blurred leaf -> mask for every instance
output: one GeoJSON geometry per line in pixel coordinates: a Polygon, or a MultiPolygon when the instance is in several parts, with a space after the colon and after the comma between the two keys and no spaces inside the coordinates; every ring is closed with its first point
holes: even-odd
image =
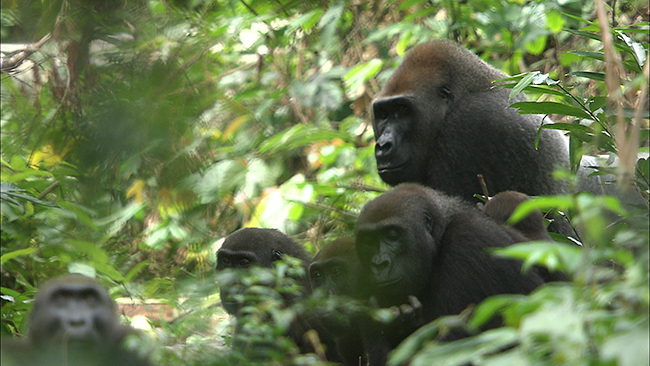
{"type": "Polygon", "coordinates": [[[494,249],[493,252],[498,256],[503,256],[523,260],[522,271],[527,272],[534,265],[540,265],[548,268],[551,272],[558,271],[568,272],[570,273],[576,270],[576,266],[580,261],[580,257],[584,251],[580,246],[558,242],[532,241],[531,242],[519,243],[503,248],[494,249]]]}
{"type": "Polygon", "coordinates": [[[470,363],[483,357],[491,355],[503,349],[510,347],[518,342],[519,338],[516,330],[509,328],[499,328],[484,332],[476,336],[459,340],[454,342],[444,343],[433,343],[418,354],[414,356],[410,365],[415,366],[426,366],[443,364],[460,365],[470,363]]]}
{"type": "Polygon", "coordinates": [[[306,126],[301,124],[297,124],[269,138],[258,148],[261,153],[275,153],[279,151],[291,149],[301,146],[305,146],[315,141],[328,140],[332,140],[336,138],[346,138],[346,136],[339,133],[321,129],[311,126],[306,126]]]}
{"type": "Polygon", "coordinates": [[[582,71],[574,71],[576,72],[571,72],[567,74],[569,75],[578,77],[582,77],[598,81],[604,81],[605,79],[605,74],[603,73],[594,72],[582,71]]]}
{"type": "Polygon", "coordinates": [[[591,119],[590,115],[580,108],[574,107],[569,105],[553,102],[519,102],[511,105],[512,108],[517,108],[519,114],[558,114],[577,117],[583,119],[591,119]]]}
{"type": "Polygon", "coordinates": [[[79,220],[83,222],[86,226],[94,231],[98,231],[99,229],[89,216],[83,211],[84,208],[80,206],[70,202],[62,200],[57,201],[58,206],[67,210],[73,213],[79,220]]]}
{"type": "Polygon", "coordinates": [[[640,69],[643,68],[646,62],[646,55],[647,51],[641,43],[636,42],[619,30],[616,30],[615,33],[617,35],[621,38],[630,49],[640,69]]]}
{"type": "Polygon", "coordinates": [[[604,358],[609,360],[614,359],[618,361],[617,365],[624,366],[647,365],[649,362],[649,352],[650,336],[647,318],[640,322],[633,328],[622,331],[618,331],[605,341],[601,347],[601,351],[604,358]]]}
{"type": "Polygon", "coordinates": [[[359,97],[359,92],[365,82],[376,76],[383,66],[383,61],[375,58],[366,63],[355,66],[344,76],[347,97],[351,99],[355,99],[359,97]]]}
{"type": "Polygon", "coordinates": [[[16,250],[9,252],[5,253],[0,256],[0,264],[4,265],[6,262],[12,259],[22,256],[26,256],[30,254],[36,250],[35,248],[28,248],[24,249],[16,250]]]}

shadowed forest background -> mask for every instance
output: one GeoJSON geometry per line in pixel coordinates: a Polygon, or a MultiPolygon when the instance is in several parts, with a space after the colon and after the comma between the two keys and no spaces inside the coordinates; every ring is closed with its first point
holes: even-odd
{"type": "MultiPolygon", "coordinates": [[[[623,207],[615,197],[573,194],[536,200],[538,207],[566,211],[583,234],[584,248],[561,249],[555,246],[524,245],[503,254],[568,272],[574,280],[553,289],[544,286],[529,296],[502,296],[489,299],[469,314],[443,319],[416,332],[391,355],[391,364],[500,365],[647,365],[649,348],[648,195],[648,1],[605,1],[606,15],[599,20],[595,1],[571,0],[394,1],[140,0],[2,0],[1,180],[2,228],[2,336],[24,336],[31,302],[43,280],[73,271],[96,277],[120,303],[125,320],[144,333],[132,343],[159,365],[246,365],[252,362],[230,347],[232,322],[221,308],[215,276],[215,253],[224,237],[242,227],[276,228],[300,242],[312,255],[333,239],[351,235],[362,205],[390,188],[377,175],[369,104],[411,47],[432,39],[451,39],[513,77],[507,86],[537,102],[521,112],[549,114],[570,137],[573,163],[583,154],[599,155],[618,166],[600,172],[617,174],[619,190],[636,190],[645,198],[646,207],[623,207]],[[451,344],[435,341],[445,322],[481,322],[495,314],[502,314],[507,327],[451,344]],[[502,353],[493,353],[514,341],[518,344],[502,353]],[[131,304],[146,304],[133,313],[131,304]]],[[[291,342],[284,342],[283,352],[271,353],[260,365],[323,364],[317,354],[299,355],[291,342]]],[[[276,342],[298,308],[269,310],[274,321],[254,336],[276,342]]],[[[568,171],[556,175],[571,182],[575,173],[568,171]]]]}

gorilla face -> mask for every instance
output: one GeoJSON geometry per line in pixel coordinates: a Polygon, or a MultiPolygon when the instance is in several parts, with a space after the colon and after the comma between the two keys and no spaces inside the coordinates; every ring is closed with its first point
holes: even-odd
{"type": "MultiPolygon", "coordinates": [[[[359,217],[356,229],[357,250],[364,280],[370,291],[378,299],[381,306],[390,306],[408,302],[409,294],[418,297],[429,280],[432,269],[432,260],[436,251],[435,233],[432,209],[425,200],[419,199],[412,192],[395,190],[386,193],[365,205],[359,217]]],[[[444,226],[443,222],[436,223],[444,226]]]]}
{"type": "Polygon", "coordinates": [[[33,310],[30,323],[30,334],[35,344],[71,342],[78,342],[98,344],[115,337],[116,332],[121,328],[114,313],[113,303],[106,292],[98,283],[79,275],[71,275],[66,277],[68,282],[57,282],[46,287],[38,294],[33,310]]]}

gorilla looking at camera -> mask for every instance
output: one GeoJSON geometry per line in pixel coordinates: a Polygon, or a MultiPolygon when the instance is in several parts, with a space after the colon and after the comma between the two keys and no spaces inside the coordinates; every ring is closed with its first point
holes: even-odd
{"type": "Polygon", "coordinates": [[[30,314],[27,338],[23,340],[10,339],[2,341],[2,364],[12,366],[110,366],[114,365],[135,366],[146,366],[150,364],[137,354],[122,347],[122,340],[134,330],[120,324],[117,316],[115,304],[101,284],[92,278],[77,274],[71,274],[47,281],[38,292],[30,314]]]}

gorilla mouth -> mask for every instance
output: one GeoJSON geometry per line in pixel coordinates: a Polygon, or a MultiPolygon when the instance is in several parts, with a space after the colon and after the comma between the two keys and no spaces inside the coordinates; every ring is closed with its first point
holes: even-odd
{"type": "Polygon", "coordinates": [[[377,167],[379,174],[397,170],[405,166],[407,164],[405,163],[401,164],[392,166],[390,161],[388,162],[377,162],[377,167]]]}
{"type": "Polygon", "coordinates": [[[398,277],[398,278],[381,282],[376,283],[376,286],[380,288],[391,286],[401,281],[402,279],[401,275],[400,277],[398,277]]]}

